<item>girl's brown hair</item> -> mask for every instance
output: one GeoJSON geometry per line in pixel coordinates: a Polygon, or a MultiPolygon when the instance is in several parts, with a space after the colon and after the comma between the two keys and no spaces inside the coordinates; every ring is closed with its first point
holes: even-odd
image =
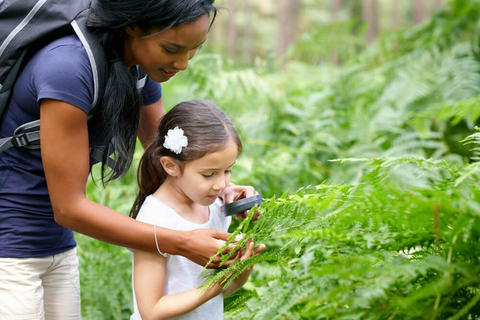
{"type": "Polygon", "coordinates": [[[146,150],[140,161],[138,172],[138,181],[139,191],[130,213],[131,217],[135,218],[147,196],[153,193],[158,189],[168,176],[160,162],[160,157],[167,156],[175,160],[182,168],[187,162],[201,158],[208,153],[216,152],[227,147],[229,142],[233,140],[236,144],[238,148],[238,155],[242,150],[242,143],[233,125],[225,113],[212,103],[208,101],[200,100],[190,100],[178,104],[167,113],[162,119],[159,125],[154,141],[146,150]],[[163,146],[168,130],[173,129],[177,126],[182,129],[188,140],[188,146],[183,148],[181,152],[177,154],[168,149],[163,146]]]}

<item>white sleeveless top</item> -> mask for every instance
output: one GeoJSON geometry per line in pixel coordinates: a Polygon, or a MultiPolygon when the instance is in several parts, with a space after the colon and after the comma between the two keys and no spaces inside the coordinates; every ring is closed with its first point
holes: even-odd
{"type": "MultiPolygon", "coordinates": [[[[159,200],[152,196],[148,196],[141,208],[137,216],[137,220],[161,227],[177,230],[187,231],[205,228],[214,228],[223,231],[227,231],[231,221],[231,217],[224,217],[220,209],[222,203],[220,199],[217,199],[214,204],[209,206],[210,212],[209,220],[204,224],[198,224],[187,221],[180,216],[172,209],[164,204],[159,200]]],[[[183,292],[199,286],[203,281],[201,274],[206,269],[181,256],[168,255],[167,259],[164,289],[164,295],[175,294],[183,292]]],[[[189,313],[170,319],[181,320],[200,320],[204,319],[213,320],[219,320],[223,319],[223,294],[220,294],[189,313]]],[[[130,320],[141,320],[133,289],[134,307],[134,313],[131,317],[130,320]]],[[[134,266],[132,262],[132,275],[134,266]]]]}

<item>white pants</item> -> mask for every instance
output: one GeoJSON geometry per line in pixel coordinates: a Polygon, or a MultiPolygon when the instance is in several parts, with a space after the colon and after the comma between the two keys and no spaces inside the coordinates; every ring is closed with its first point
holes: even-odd
{"type": "Polygon", "coordinates": [[[75,248],[66,252],[55,255],[37,258],[0,258],[0,320],[81,320],[80,301],[80,287],[78,267],[78,261],[75,248]]]}

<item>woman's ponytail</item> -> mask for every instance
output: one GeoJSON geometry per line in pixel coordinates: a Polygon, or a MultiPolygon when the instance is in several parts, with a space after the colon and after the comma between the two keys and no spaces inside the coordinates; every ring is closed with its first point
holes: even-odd
{"type": "Polygon", "coordinates": [[[134,153],[140,117],[140,111],[142,104],[142,98],[137,89],[134,77],[121,58],[123,48],[119,45],[124,42],[118,40],[124,38],[124,30],[120,29],[115,32],[106,32],[101,35],[102,46],[105,48],[106,57],[109,63],[109,73],[100,110],[103,136],[102,138],[108,147],[104,149],[102,157],[102,167],[101,174],[103,185],[112,180],[123,176],[131,165],[134,153]],[[113,155],[115,162],[115,166],[107,174],[106,169],[107,158],[113,155]]]}

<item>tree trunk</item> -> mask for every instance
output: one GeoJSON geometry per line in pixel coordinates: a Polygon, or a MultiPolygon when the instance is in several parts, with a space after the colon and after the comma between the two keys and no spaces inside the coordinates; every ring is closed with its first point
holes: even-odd
{"type": "Polygon", "coordinates": [[[366,35],[366,39],[369,44],[374,40],[378,33],[378,28],[377,13],[378,9],[376,0],[363,0],[363,5],[362,9],[363,17],[364,21],[368,24],[366,35]]]}
{"type": "Polygon", "coordinates": [[[392,28],[395,29],[395,30],[400,28],[400,19],[401,15],[400,8],[400,0],[393,0],[392,3],[392,28]]]}
{"type": "Polygon", "coordinates": [[[412,4],[413,16],[414,24],[418,24],[426,18],[428,14],[426,6],[425,0],[412,0],[412,4]]]}
{"type": "Polygon", "coordinates": [[[435,5],[435,9],[437,9],[446,1],[444,0],[436,0],[435,5]]]}
{"type": "Polygon", "coordinates": [[[245,62],[252,63],[254,59],[254,36],[253,23],[254,23],[252,18],[254,10],[250,0],[244,0],[245,2],[244,13],[246,17],[246,23],[244,28],[243,45],[243,55],[245,62]]]}
{"type": "Polygon", "coordinates": [[[229,16],[227,28],[227,40],[228,46],[229,56],[233,58],[236,56],[237,48],[237,30],[235,21],[236,5],[236,0],[228,0],[228,4],[227,4],[229,12],[229,16]]]}
{"type": "Polygon", "coordinates": [[[331,63],[337,65],[339,64],[338,58],[337,43],[335,42],[337,31],[335,25],[338,21],[338,18],[340,10],[342,5],[341,0],[332,0],[332,4],[331,8],[332,14],[332,18],[334,26],[332,29],[332,40],[333,40],[331,53],[330,56],[331,63]]]}
{"type": "Polygon", "coordinates": [[[277,55],[279,57],[283,56],[286,52],[288,48],[296,39],[297,33],[298,21],[301,5],[300,0],[280,0],[278,20],[279,22],[278,34],[277,55]]]}
{"type": "Polygon", "coordinates": [[[339,13],[342,5],[342,1],[340,0],[332,0],[332,4],[331,8],[332,12],[333,20],[338,20],[339,13]]]}

